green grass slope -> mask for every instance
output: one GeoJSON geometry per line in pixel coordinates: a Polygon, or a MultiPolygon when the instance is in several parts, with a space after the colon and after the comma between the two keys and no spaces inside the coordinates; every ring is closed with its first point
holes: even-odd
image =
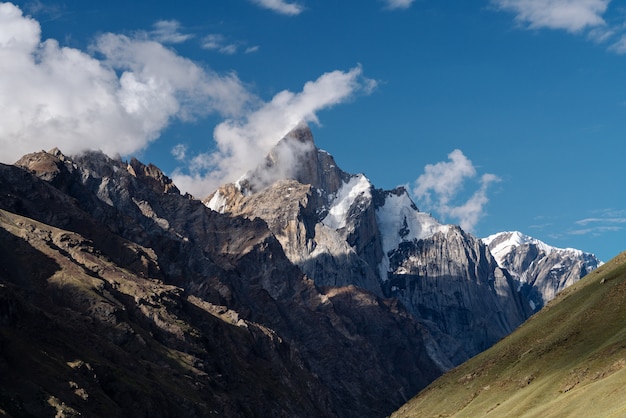
{"type": "Polygon", "coordinates": [[[396,412],[391,417],[548,417],[626,417],[626,251],[560,294],[544,308],[502,341],[439,378],[396,412]]]}

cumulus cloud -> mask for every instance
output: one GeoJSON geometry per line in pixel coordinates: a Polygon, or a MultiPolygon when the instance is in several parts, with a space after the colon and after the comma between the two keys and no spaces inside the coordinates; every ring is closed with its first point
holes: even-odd
{"type": "Polygon", "coordinates": [[[276,12],[281,14],[290,15],[297,15],[304,11],[304,7],[297,3],[291,3],[281,0],[252,0],[253,2],[262,7],[276,12]]]}
{"type": "Polygon", "coordinates": [[[414,1],[415,0],[385,0],[386,6],[387,8],[392,10],[397,9],[405,9],[409,8],[414,1]]]}
{"type": "Polygon", "coordinates": [[[302,121],[318,123],[317,112],[343,102],[354,96],[358,92],[369,93],[375,86],[375,82],[362,76],[362,67],[358,66],[348,71],[333,71],[324,74],[314,81],[307,82],[301,92],[282,91],[275,95],[272,100],[259,106],[252,112],[241,118],[230,118],[217,126],[213,134],[218,148],[215,152],[201,154],[194,157],[186,169],[177,170],[172,176],[178,187],[199,197],[206,196],[221,184],[234,181],[249,170],[257,166],[277,142],[302,121]]]}
{"type": "Polygon", "coordinates": [[[448,155],[449,161],[445,161],[426,165],[424,172],[415,182],[413,194],[420,205],[430,210],[434,210],[444,219],[449,217],[455,219],[464,230],[472,231],[477,223],[484,214],[484,207],[488,202],[487,191],[490,184],[499,181],[498,177],[492,174],[485,174],[480,177],[478,190],[464,203],[455,205],[455,200],[463,188],[466,180],[476,177],[477,171],[473,164],[460,150],[456,149],[448,155]]]}
{"type": "Polygon", "coordinates": [[[539,28],[562,29],[571,32],[578,32],[584,29],[605,25],[605,21],[602,17],[606,10],[611,0],[492,0],[492,4],[500,9],[514,13],[518,22],[531,28],[539,28]]]}
{"type": "Polygon", "coordinates": [[[54,39],[42,41],[39,23],[30,17],[24,16],[21,10],[11,3],[0,3],[0,161],[10,163],[26,153],[57,146],[67,153],[75,153],[88,149],[99,149],[110,154],[129,154],[144,148],[159,136],[162,130],[175,118],[188,120],[208,112],[216,112],[228,117],[236,117],[257,100],[234,74],[220,75],[183,58],[156,41],[106,33],[98,37],[88,53],[73,48],[63,47],[54,39]]]}
{"type": "Polygon", "coordinates": [[[182,189],[203,197],[228,180],[233,181],[257,165],[277,142],[301,121],[318,123],[317,112],[348,100],[358,93],[369,93],[377,83],[364,77],[360,65],[348,71],[331,71],[305,84],[301,92],[282,91],[266,103],[251,93],[234,73],[219,74],[182,57],[156,40],[182,42],[177,23],[164,21],[157,23],[153,32],[138,32],[131,36],[108,33],[98,36],[87,51],[62,46],[54,39],[42,40],[39,23],[11,3],[0,3],[0,161],[11,164],[26,153],[58,147],[65,153],[74,154],[85,150],[98,149],[110,155],[129,155],[147,147],[175,119],[187,121],[212,113],[220,115],[224,121],[215,128],[213,141],[207,137],[207,147],[216,151],[191,156],[185,146],[180,144],[171,149],[172,156],[184,165],[173,176],[182,189]]]}

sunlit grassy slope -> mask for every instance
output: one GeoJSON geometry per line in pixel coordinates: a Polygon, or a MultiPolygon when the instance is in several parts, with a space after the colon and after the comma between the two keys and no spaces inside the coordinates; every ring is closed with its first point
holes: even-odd
{"type": "Polygon", "coordinates": [[[391,417],[626,417],[626,251],[565,291],[510,335],[491,348],[442,376],[395,413],[391,417]]]}

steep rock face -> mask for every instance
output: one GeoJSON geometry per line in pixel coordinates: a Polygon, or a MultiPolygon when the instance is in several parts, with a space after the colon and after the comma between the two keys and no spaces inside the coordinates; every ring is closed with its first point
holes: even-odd
{"type": "Polygon", "coordinates": [[[600,266],[603,263],[592,254],[573,249],[564,249],[556,248],[516,231],[495,234],[482,240],[488,245],[500,267],[507,269],[518,283],[518,289],[533,312],[540,309],[560,291],[569,286],[600,266]]]}
{"type": "Polygon", "coordinates": [[[432,352],[432,358],[448,368],[485,349],[519,325],[529,315],[521,305],[513,282],[507,273],[498,267],[484,244],[454,227],[442,225],[429,215],[419,211],[404,188],[387,191],[375,189],[363,174],[351,175],[340,170],[330,155],[315,148],[310,130],[305,126],[300,126],[285,137],[269,155],[265,164],[246,174],[238,183],[224,186],[204,201],[208,207],[219,212],[265,220],[282,245],[286,255],[319,285],[355,285],[378,295],[398,298],[412,315],[428,327],[441,350],[432,352]],[[273,178],[280,172],[286,178],[269,183],[266,179],[273,178]],[[285,150],[301,149],[306,143],[306,151],[287,154],[285,150]]]}
{"type": "Polygon", "coordinates": [[[249,172],[236,183],[223,186],[204,200],[207,206],[215,211],[231,215],[264,219],[281,244],[287,256],[320,286],[340,286],[353,284],[382,296],[378,276],[378,265],[382,257],[382,249],[372,202],[372,186],[363,175],[352,176],[339,169],[331,155],[316,148],[310,130],[302,124],[281,140],[268,156],[264,164],[249,172]]]}
{"type": "Polygon", "coordinates": [[[484,245],[457,227],[452,227],[446,233],[441,232],[419,241],[403,243],[390,254],[390,271],[385,286],[386,294],[398,298],[417,317],[433,322],[445,333],[457,341],[464,353],[451,353],[455,364],[484,350],[509,333],[526,319],[528,312],[524,311],[518,294],[515,290],[515,284],[506,271],[499,268],[484,245]]]}
{"type": "MultiPolygon", "coordinates": [[[[70,158],[57,151],[27,155],[17,163],[20,168],[0,165],[0,209],[38,226],[23,226],[27,230],[55,231],[51,235],[73,234],[97,255],[94,264],[107,263],[119,272],[107,277],[105,267],[92,267],[62,246],[44,248],[33,236],[2,227],[62,266],[68,256],[75,268],[61,275],[72,280],[90,296],[93,285],[107,290],[105,302],[76,293],[63,293],[71,287],[61,285],[63,300],[58,313],[54,304],[45,303],[45,294],[57,276],[58,267],[35,271],[26,269],[26,258],[18,257],[21,246],[8,245],[1,266],[11,272],[1,278],[2,284],[13,289],[5,296],[10,302],[2,317],[15,318],[15,310],[34,310],[63,323],[62,312],[70,312],[82,321],[100,321],[101,303],[111,303],[109,325],[88,332],[69,323],[62,326],[69,341],[93,332],[89,345],[77,345],[73,352],[67,343],[51,347],[53,336],[41,339],[15,329],[16,323],[10,319],[3,342],[18,332],[27,345],[54,352],[60,365],[79,359],[92,368],[107,364],[107,388],[93,389],[94,404],[83,404],[61,383],[47,384],[45,372],[33,372],[28,384],[0,399],[14,399],[1,407],[20,408],[20,401],[43,389],[55,403],[69,405],[80,413],[97,415],[99,402],[112,401],[109,411],[130,410],[139,415],[168,416],[207,416],[207,411],[229,416],[385,416],[445,370],[435,355],[441,351],[435,336],[396,302],[379,298],[370,292],[353,286],[319,288],[286,258],[281,245],[264,220],[222,215],[206,208],[202,203],[181,194],[159,170],[132,160],[129,164],[94,152],[70,158]],[[142,356],[149,356],[159,368],[171,358],[180,359],[160,378],[144,385],[152,372],[139,366],[142,356]],[[130,344],[137,332],[156,352],[130,344]],[[170,385],[177,385],[180,379],[185,382],[171,399],[166,399],[170,385]],[[37,276],[39,281],[31,291],[22,289],[37,276]],[[26,293],[40,296],[23,301],[26,293]],[[84,352],[90,353],[87,359],[77,355],[84,352]]],[[[70,379],[65,365],[55,370],[55,374],[82,387],[87,384],[70,379]]],[[[8,365],[3,369],[9,377],[19,372],[8,365]]],[[[20,329],[29,328],[31,319],[25,317],[20,329]]],[[[28,406],[27,411],[45,407],[39,404],[28,406]]],[[[36,330],[46,330],[46,322],[36,330]]]]}

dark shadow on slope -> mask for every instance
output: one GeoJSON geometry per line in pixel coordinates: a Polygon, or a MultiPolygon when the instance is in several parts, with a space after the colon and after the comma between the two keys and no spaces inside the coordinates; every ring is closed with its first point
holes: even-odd
{"type": "Polygon", "coordinates": [[[47,286],[46,280],[56,272],[62,268],[56,261],[32,246],[25,239],[15,236],[0,226],[0,284],[16,287],[28,291],[44,288],[47,286]]]}

